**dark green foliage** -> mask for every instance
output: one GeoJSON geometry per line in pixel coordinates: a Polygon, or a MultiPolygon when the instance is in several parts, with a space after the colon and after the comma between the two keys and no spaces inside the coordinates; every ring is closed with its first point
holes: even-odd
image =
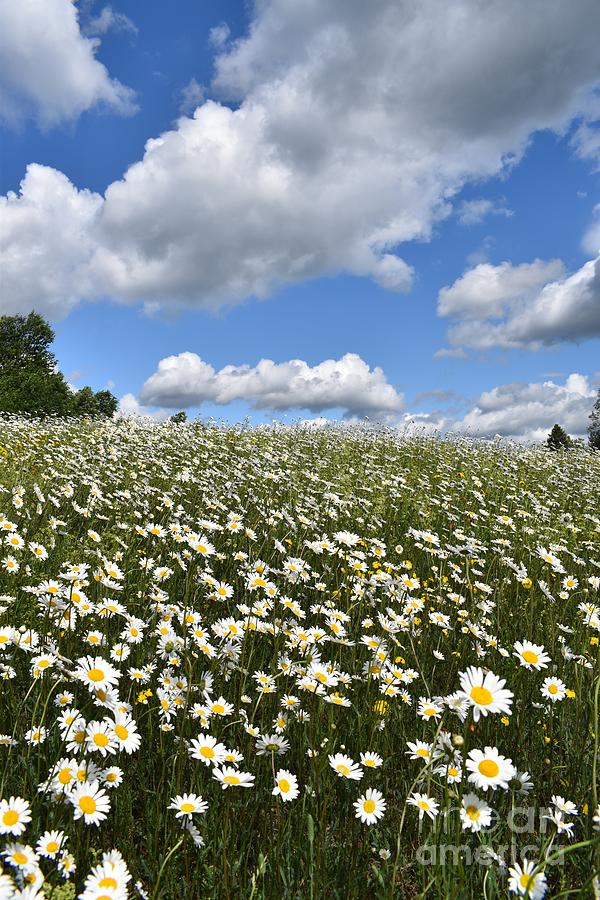
{"type": "Polygon", "coordinates": [[[112,416],[117,407],[117,399],[107,390],[95,392],[89,387],[73,392],[61,373],[57,371],[57,361],[49,348],[54,338],[54,333],[50,325],[38,314],[33,312],[26,316],[0,316],[0,413],[26,414],[42,418],[48,415],[106,417],[112,416]]]}
{"type": "Polygon", "coordinates": [[[589,445],[592,449],[600,450],[600,388],[597,397],[594,406],[590,415],[590,423],[588,427],[589,445]]]}
{"type": "Polygon", "coordinates": [[[572,440],[562,427],[558,424],[555,424],[547,438],[547,445],[551,450],[556,451],[563,449],[568,449],[572,447],[572,440]]]}
{"type": "Polygon", "coordinates": [[[171,416],[169,421],[174,424],[184,424],[187,420],[187,415],[185,411],[180,411],[175,414],[171,416]]]}

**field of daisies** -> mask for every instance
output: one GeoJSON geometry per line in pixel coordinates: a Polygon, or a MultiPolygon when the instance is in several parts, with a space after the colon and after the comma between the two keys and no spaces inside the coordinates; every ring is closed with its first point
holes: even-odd
{"type": "Polygon", "coordinates": [[[600,454],[423,438],[401,439],[393,431],[353,428],[247,427],[131,422],[34,422],[9,417],[0,424],[0,898],[115,900],[126,898],[463,898],[600,896],[599,722],[600,660],[600,454]]]}

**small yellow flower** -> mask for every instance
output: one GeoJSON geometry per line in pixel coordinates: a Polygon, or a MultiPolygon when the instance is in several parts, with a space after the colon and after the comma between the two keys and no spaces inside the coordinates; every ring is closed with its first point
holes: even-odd
{"type": "Polygon", "coordinates": [[[531,589],[533,583],[531,579],[530,578],[526,578],[521,581],[521,583],[522,587],[526,589],[531,589]]]}
{"type": "Polygon", "coordinates": [[[384,716],[388,713],[389,704],[386,700],[379,700],[374,703],[373,710],[380,715],[384,716]]]}
{"type": "Polygon", "coordinates": [[[594,636],[590,638],[590,645],[593,646],[598,646],[599,642],[599,638],[594,636]]]}
{"type": "Polygon", "coordinates": [[[569,699],[575,699],[577,695],[576,696],[576,692],[570,689],[566,689],[566,694],[569,699]]]}
{"type": "Polygon", "coordinates": [[[508,726],[510,721],[508,717],[507,716],[503,716],[501,719],[501,721],[504,726],[508,726]]]}

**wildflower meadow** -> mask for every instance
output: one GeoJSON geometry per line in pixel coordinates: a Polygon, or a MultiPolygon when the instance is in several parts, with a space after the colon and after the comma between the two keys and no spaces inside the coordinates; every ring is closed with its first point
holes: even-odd
{"type": "Polygon", "coordinates": [[[35,420],[6,416],[0,426],[0,900],[17,897],[91,900],[229,898],[464,898],[600,896],[600,816],[598,782],[600,683],[600,454],[579,448],[564,452],[493,442],[411,437],[377,427],[228,426],[132,421],[35,420]]]}

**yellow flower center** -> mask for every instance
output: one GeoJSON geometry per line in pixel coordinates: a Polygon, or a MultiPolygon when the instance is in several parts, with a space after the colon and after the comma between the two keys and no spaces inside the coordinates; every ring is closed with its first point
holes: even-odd
{"type": "Polygon", "coordinates": [[[201,756],[207,759],[211,759],[215,757],[215,753],[212,747],[205,746],[200,749],[201,756]]]}
{"type": "Polygon", "coordinates": [[[222,704],[216,703],[212,705],[212,711],[217,714],[222,714],[225,712],[225,708],[222,704]]]}
{"type": "Polygon", "coordinates": [[[93,739],[95,744],[100,747],[106,747],[109,742],[109,738],[103,733],[95,734],[93,739]]]}
{"type": "Polygon", "coordinates": [[[100,880],[99,885],[100,887],[113,888],[117,888],[118,882],[113,878],[109,876],[106,876],[100,880]]]}
{"type": "Polygon", "coordinates": [[[27,856],[23,853],[19,851],[15,851],[13,855],[13,860],[19,865],[23,865],[27,864],[28,860],[27,856]]]}
{"type": "Polygon", "coordinates": [[[89,796],[82,796],[79,801],[79,807],[85,815],[89,815],[93,814],[96,810],[97,806],[96,802],[93,797],[89,796]]]}
{"type": "Polygon", "coordinates": [[[93,668],[88,671],[88,676],[90,680],[96,683],[102,681],[104,678],[104,674],[102,670],[98,668],[93,668]]]}
{"type": "Polygon", "coordinates": [[[61,770],[58,776],[58,781],[64,785],[70,783],[73,777],[71,770],[66,768],[61,770]]]}
{"type": "Polygon", "coordinates": [[[478,705],[487,706],[493,702],[493,695],[489,690],[481,686],[476,686],[471,689],[470,694],[471,699],[478,705]]]}
{"type": "Polygon", "coordinates": [[[429,804],[426,800],[422,800],[418,802],[418,806],[421,810],[426,811],[430,809],[429,804]]]}
{"type": "Polygon", "coordinates": [[[129,737],[129,733],[126,727],[119,724],[115,726],[115,733],[120,740],[125,740],[129,737]]]}
{"type": "Polygon", "coordinates": [[[345,776],[348,776],[350,772],[349,768],[345,765],[340,763],[337,767],[337,771],[341,774],[345,776]]]}
{"type": "Polygon", "coordinates": [[[539,659],[538,654],[530,650],[526,650],[522,652],[522,657],[525,662],[532,664],[536,664],[539,659]]]}
{"type": "Polygon", "coordinates": [[[548,692],[553,695],[558,693],[558,688],[556,684],[550,684],[548,687],[548,692]]]}
{"type": "Polygon", "coordinates": [[[187,802],[181,804],[180,809],[182,812],[189,813],[193,812],[195,808],[194,804],[187,802]]]}
{"type": "Polygon", "coordinates": [[[500,770],[498,764],[494,760],[484,759],[479,763],[478,768],[480,773],[484,776],[488,778],[493,778],[497,776],[500,770]]]}
{"type": "Polygon", "coordinates": [[[374,809],[375,811],[376,805],[375,801],[368,799],[363,804],[363,808],[365,812],[369,814],[373,813],[374,809]]]}
{"type": "Polygon", "coordinates": [[[466,809],[466,814],[472,821],[476,821],[480,818],[481,812],[477,807],[473,805],[469,805],[466,809]]]}
{"type": "Polygon", "coordinates": [[[9,827],[14,825],[18,822],[19,818],[18,813],[14,810],[9,810],[4,813],[2,818],[3,824],[9,827]]]}
{"type": "Polygon", "coordinates": [[[55,841],[50,841],[47,845],[45,850],[49,853],[55,853],[57,852],[59,848],[59,844],[55,841]]]}
{"type": "Polygon", "coordinates": [[[278,782],[278,786],[281,792],[286,793],[290,791],[290,785],[289,781],[284,778],[281,778],[278,782]]]}
{"type": "Polygon", "coordinates": [[[231,774],[230,774],[226,776],[225,775],[224,782],[230,785],[236,785],[240,784],[240,780],[238,776],[231,774]]]}
{"type": "Polygon", "coordinates": [[[519,882],[521,887],[527,890],[532,888],[535,880],[533,876],[524,872],[520,877],[519,882]]]}

